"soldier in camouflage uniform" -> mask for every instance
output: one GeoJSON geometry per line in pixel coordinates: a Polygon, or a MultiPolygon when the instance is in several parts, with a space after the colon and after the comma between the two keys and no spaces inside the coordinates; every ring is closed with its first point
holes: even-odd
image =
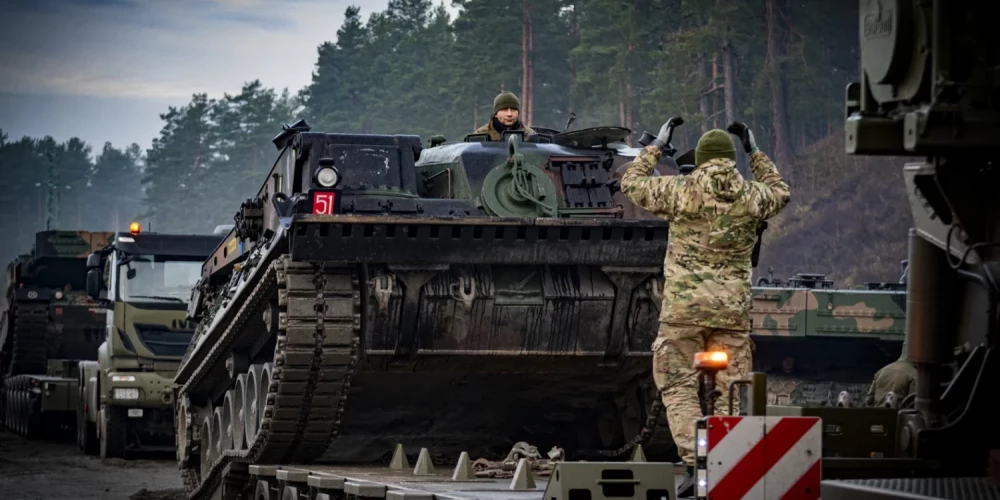
{"type": "Polygon", "coordinates": [[[475,130],[473,134],[478,134],[487,133],[491,141],[500,141],[503,139],[502,135],[504,131],[523,131],[525,140],[535,134],[535,131],[520,121],[519,116],[519,111],[520,101],[514,94],[508,91],[504,91],[497,95],[494,101],[494,111],[489,122],[475,130]]]}
{"type": "Polygon", "coordinates": [[[693,367],[694,354],[700,351],[719,350],[728,352],[730,362],[728,370],[717,375],[722,395],[715,407],[721,413],[727,400],[729,380],[746,377],[751,365],[750,316],[751,254],[757,238],[756,230],[760,222],[776,215],[790,200],[789,188],[767,156],[756,148],[753,135],[745,125],[735,122],[727,129],[739,137],[748,155],[756,181],[745,181],[736,169],[736,152],[729,134],[719,129],[709,131],[699,140],[695,153],[697,167],[687,176],[650,176],[668,140],[668,126],[664,125],[657,139],[641,151],[621,181],[621,191],[638,206],[670,222],[669,242],[664,267],[665,281],[658,336],[653,345],[653,375],[667,411],[668,421],[680,456],[688,468],[688,474],[678,490],[678,496],[690,496],[693,487],[694,443],[694,421],[701,416],[698,394],[698,377],[693,367]]]}
{"type": "Polygon", "coordinates": [[[908,342],[904,339],[901,355],[898,360],[882,368],[876,373],[872,384],[866,397],[866,406],[883,406],[886,402],[886,396],[890,391],[894,393],[895,406],[910,394],[915,393],[916,387],[916,369],[914,365],[908,358],[908,342]]]}

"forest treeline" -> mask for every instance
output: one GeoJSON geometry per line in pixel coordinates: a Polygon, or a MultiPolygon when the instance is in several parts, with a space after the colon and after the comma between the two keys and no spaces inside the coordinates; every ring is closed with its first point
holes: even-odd
{"type": "MultiPolygon", "coordinates": [[[[16,174],[18,187],[3,194],[0,203],[5,216],[3,232],[18,235],[0,242],[2,255],[12,255],[30,246],[30,234],[46,225],[46,171],[58,172],[60,213],[54,217],[57,227],[93,229],[118,228],[132,216],[148,220],[157,231],[208,232],[218,224],[230,223],[241,201],[254,194],[278,153],[270,141],[282,125],[304,117],[315,131],[418,134],[425,140],[436,133],[457,141],[490,118],[494,95],[505,89],[520,96],[523,120],[531,126],[563,129],[570,112],[577,116],[573,128],[609,125],[631,128],[633,144],[644,130],[655,133],[666,118],[680,114],[686,120],[673,141],[679,149],[693,148],[702,132],[739,120],[749,123],[761,147],[771,155],[794,189],[790,212],[800,215],[842,182],[856,182],[857,171],[835,173],[809,155],[831,154],[829,143],[843,133],[844,88],[858,75],[857,5],[773,0],[453,0],[461,9],[455,18],[430,0],[390,0],[387,9],[363,17],[359,7],[347,7],[344,21],[331,40],[319,46],[310,84],[296,91],[267,89],[259,80],[246,83],[239,93],[213,97],[197,93],[186,105],[167,109],[160,134],[144,152],[134,145],[119,150],[107,144],[98,154],[75,138],[60,145],[48,138],[0,142],[0,168],[16,174]]],[[[798,269],[798,257],[781,258],[776,269],[827,273],[849,279],[887,279],[897,269],[879,265],[860,273],[838,269],[798,269]]],[[[907,215],[887,183],[884,208],[907,215]]],[[[776,238],[794,231],[779,218],[772,233],[776,238]]],[[[796,232],[810,224],[796,217],[796,232]]]]}

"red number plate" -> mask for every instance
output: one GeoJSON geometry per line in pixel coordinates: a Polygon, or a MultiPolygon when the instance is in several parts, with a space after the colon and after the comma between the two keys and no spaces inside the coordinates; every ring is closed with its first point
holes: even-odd
{"type": "Polygon", "coordinates": [[[313,206],[312,213],[315,215],[327,215],[335,213],[336,192],[313,192],[312,205],[313,206]]]}

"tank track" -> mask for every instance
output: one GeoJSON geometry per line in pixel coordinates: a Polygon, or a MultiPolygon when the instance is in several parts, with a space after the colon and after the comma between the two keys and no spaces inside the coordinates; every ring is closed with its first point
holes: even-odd
{"type": "Polygon", "coordinates": [[[41,303],[12,302],[11,310],[12,314],[10,349],[10,360],[6,370],[5,376],[24,374],[46,374],[47,366],[48,304],[41,303]]]}
{"type": "MultiPolygon", "coordinates": [[[[288,255],[280,255],[268,266],[257,285],[235,314],[234,319],[185,388],[197,384],[212,365],[224,358],[237,335],[266,335],[263,322],[248,323],[248,319],[261,317],[273,299],[277,298],[279,315],[275,347],[266,399],[262,404],[256,438],[240,450],[226,450],[214,457],[204,476],[187,459],[183,474],[190,499],[208,498],[219,485],[228,464],[309,462],[321,456],[337,433],[340,417],[344,410],[351,378],[357,364],[361,321],[361,296],[357,266],[293,262],[288,255]]],[[[194,450],[194,429],[201,425],[192,418],[199,413],[189,408],[180,410],[186,412],[185,450],[189,453],[194,450]]],[[[215,445],[206,442],[210,438],[202,432],[200,446],[215,445]]]]}

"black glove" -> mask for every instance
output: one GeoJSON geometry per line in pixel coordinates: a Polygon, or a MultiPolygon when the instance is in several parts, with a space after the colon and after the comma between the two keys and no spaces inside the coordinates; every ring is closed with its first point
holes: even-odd
{"type": "Polygon", "coordinates": [[[753,134],[746,125],[740,122],[733,122],[726,130],[739,137],[743,145],[745,152],[749,155],[759,150],[758,149],[755,143],[753,134]]]}

